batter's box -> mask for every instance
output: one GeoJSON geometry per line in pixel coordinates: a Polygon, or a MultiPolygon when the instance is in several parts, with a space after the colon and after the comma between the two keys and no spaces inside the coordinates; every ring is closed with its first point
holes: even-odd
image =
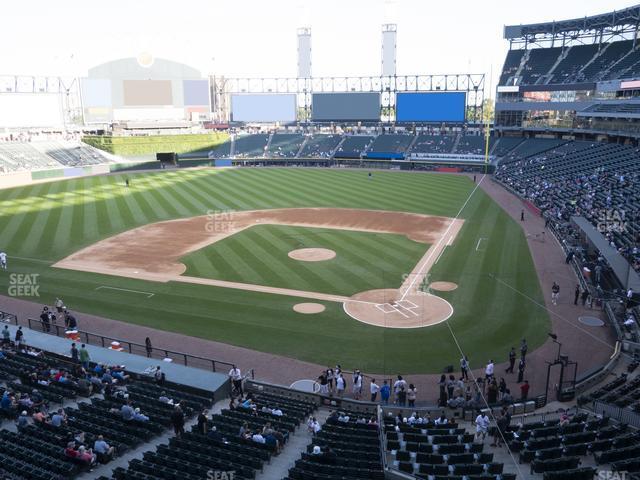
{"type": "Polygon", "coordinates": [[[388,303],[384,303],[386,304],[376,304],[375,306],[385,314],[390,313],[396,312],[397,310],[395,307],[388,303]]]}
{"type": "Polygon", "coordinates": [[[404,308],[408,310],[412,310],[418,308],[418,305],[408,300],[403,300],[396,302],[396,305],[400,307],[404,308]]]}

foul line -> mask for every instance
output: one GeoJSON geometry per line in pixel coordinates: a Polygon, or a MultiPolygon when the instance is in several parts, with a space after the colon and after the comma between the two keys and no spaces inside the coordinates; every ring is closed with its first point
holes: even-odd
{"type": "Polygon", "coordinates": [[[479,248],[482,240],[486,240],[486,238],[484,237],[480,237],[478,240],[475,251],[479,251],[479,248]]]}
{"type": "Polygon", "coordinates": [[[434,265],[438,263],[439,260],[445,251],[448,245],[444,245],[446,246],[440,251],[440,253],[436,259],[434,263],[434,265]]]}
{"type": "Polygon", "coordinates": [[[155,294],[153,293],[142,291],[127,289],[114,287],[106,286],[99,286],[95,288],[96,291],[102,289],[107,289],[137,293],[145,295],[149,298],[153,297],[155,294]]]}
{"type": "Polygon", "coordinates": [[[525,293],[513,287],[499,278],[492,274],[489,274],[490,277],[495,279],[498,282],[522,296],[528,300],[535,305],[543,309],[548,313],[560,319],[582,332],[589,336],[598,342],[603,344],[610,348],[613,347],[608,343],[601,339],[594,334],[567,319],[561,315],[554,311],[550,309],[525,293]]]}
{"type": "Polygon", "coordinates": [[[54,261],[39,259],[27,257],[23,257],[11,255],[6,258],[10,261],[12,258],[25,261],[38,262],[36,263],[50,264],[54,263],[54,261]]]}
{"type": "MultiPolygon", "coordinates": [[[[441,236],[438,241],[435,245],[436,248],[431,247],[431,253],[427,257],[425,263],[427,265],[435,250],[437,250],[444,239],[447,238],[447,242],[449,240],[447,236],[448,236],[449,232],[457,219],[483,181],[487,174],[483,174],[479,181],[476,185],[455,216],[451,220],[446,230],[441,236]]],[[[417,278],[422,276],[423,272],[419,270],[410,283],[408,287],[402,296],[400,300],[404,300],[406,296],[412,289],[417,278]]]]}

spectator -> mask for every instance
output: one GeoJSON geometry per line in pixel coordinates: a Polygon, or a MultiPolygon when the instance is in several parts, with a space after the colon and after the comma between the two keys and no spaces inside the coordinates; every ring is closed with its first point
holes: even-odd
{"type": "Polygon", "coordinates": [[[153,347],[151,341],[149,337],[146,337],[145,341],[145,345],[146,353],[148,358],[151,358],[153,351],[153,347]]]}
{"type": "Polygon", "coordinates": [[[5,325],[3,331],[2,329],[3,338],[2,340],[3,346],[9,346],[10,344],[10,333],[9,329],[7,325],[5,325]]]}
{"type": "Polygon", "coordinates": [[[28,414],[26,410],[23,410],[18,418],[16,422],[17,430],[20,431],[22,430],[30,424],[29,418],[28,414]]]}
{"type": "Polygon", "coordinates": [[[476,430],[476,440],[482,437],[482,443],[485,440],[490,422],[489,418],[485,412],[478,411],[478,414],[475,420],[476,430]]]}
{"type": "Polygon", "coordinates": [[[417,390],[415,386],[412,384],[410,384],[407,393],[408,406],[410,407],[414,407],[417,394],[417,390]]]}
{"type": "Polygon", "coordinates": [[[24,342],[24,335],[22,330],[22,326],[19,326],[16,332],[14,339],[16,349],[20,349],[21,346],[24,342]]]}
{"type": "Polygon", "coordinates": [[[164,385],[165,379],[166,378],[164,372],[162,372],[160,366],[157,366],[155,371],[154,373],[154,377],[156,384],[160,385],[164,385]]]}
{"type": "Polygon", "coordinates": [[[359,400],[361,396],[362,392],[362,376],[359,370],[355,370],[353,376],[353,387],[352,385],[354,399],[359,400]]]}
{"type": "Polygon", "coordinates": [[[380,389],[381,400],[382,404],[387,405],[388,405],[390,396],[390,387],[388,384],[387,380],[384,380],[383,383],[382,387],[380,389]]]}
{"type": "Polygon", "coordinates": [[[50,330],[50,316],[48,306],[44,306],[43,309],[42,313],[40,315],[40,319],[42,323],[42,328],[44,332],[49,332],[50,330]]]}
{"type": "Polygon", "coordinates": [[[135,411],[133,407],[131,405],[131,400],[126,400],[128,401],[124,404],[123,404],[120,410],[123,420],[129,421],[133,420],[135,415],[135,411]]]}
{"type": "Polygon", "coordinates": [[[112,459],[115,452],[115,448],[109,445],[104,439],[102,435],[98,435],[98,436],[94,443],[93,451],[96,455],[97,459],[100,463],[107,463],[112,459]]]}
{"type": "Polygon", "coordinates": [[[501,402],[505,405],[509,405],[513,403],[514,403],[514,399],[510,391],[511,390],[507,388],[505,391],[505,393],[502,398],[501,402]]]}
{"type": "Polygon", "coordinates": [[[489,361],[485,368],[485,378],[487,382],[493,378],[494,374],[494,365],[493,360],[489,360],[489,361]]]}
{"type": "Polygon", "coordinates": [[[468,358],[465,354],[460,360],[460,365],[462,379],[463,377],[465,381],[468,381],[468,375],[469,365],[468,358]]]}
{"type": "Polygon", "coordinates": [[[342,373],[339,373],[336,380],[336,390],[339,397],[341,398],[344,396],[344,392],[346,388],[346,382],[344,378],[342,373]]]}
{"type": "Polygon", "coordinates": [[[171,415],[171,422],[173,426],[176,437],[181,437],[184,433],[184,426],[185,420],[183,411],[181,407],[177,405],[171,415]]]}
{"type": "Polygon", "coordinates": [[[521,398],[522,402],[527,400],[530,387],[528,380],[525,380],[523,384],[520,386],[521,394],[521,398]]]}
{"type": "Polygon", "coordinates": [[[232,394],[243,396],[242,377],[241,370],[237,366],[233,365],[231,370],[229,372],[229,376],[232,382],[232,394]]]}
{"type": "Polygon", "coordinates": [[[149,421],[149,417],[141,413],[141,411],[139,407],[138,407],[134,409],[133,420],[141,422],[147,422],[149,421]]]}
{"type": "Polygon", "coordinates": [[[168,397],[167,396],[165,391],[162,391],[159,398],[158,399],[160,402],[168,404],[173,405],[174,401],[168,397]]]}
{"type": "Polygon", "coordinates": [[[207,415],[208,414],[208,410],[207,409],[203,409],[200,413],[197,418],[197,426],[196,428],[198,432],[202,434],[206,434],[208,430],[208,425],[209,421],[207,415]]]}
{"type": "Polygon", "coordinates": [[[66,425],[67,421],[67,419],[66,414],[65,414],[63,409],[60,408],[51,418],[51,425],[54,427],[61,427],[62,425],[66,425]]]}
{"type": "Polygon", "coordinates": [[[80,349],[79,352],[79,359],[82,366],[85,370],[89,368],[90,356],[85,344],[82,344],[80,349]]]}
{"type": "Polygon", "coordinates": [[[376,384],[376,381],[373,377],[370,383],[370,400],[371,402],[375,402],[377,398],[378,392],[380,391],[380,387],[376,384]]]}
{"type": "Polygon", "coordinates": [[[79,361],[79,352],[76,346],[75,342],[71,344],[71,349],[70,351],[71,355],[71,359],[73,363],[78,363],[79,361]]]}

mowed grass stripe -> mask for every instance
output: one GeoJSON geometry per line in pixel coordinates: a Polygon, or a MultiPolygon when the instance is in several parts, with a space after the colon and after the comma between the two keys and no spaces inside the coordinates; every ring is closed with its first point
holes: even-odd
{"type": "MultiPolygon", "coordinates": [[[[49,236],[50,232],[47,227],[49,223],[49,218],[54,211],[60,209],[49,208],[50,202],[43,201],[41,210],[36,213],[29,213],[35,218],[27,235],[20,237],[24,239],[21,248],[21,252],[23,256],[31,256],[37,253],[41,239],[49,236]]],[[[51,194],[56,195],[60,193],[65,186],[60,183],[51,183],[46,195],[51,194]]]]}
{"type": "Polygon", "coordinates": [[[331,266],[336,264],[336,260],[331,260],[319,265],[314,262],[308,262],[293,260],[288,257],[288,252],[301,247],[296,239],[304,235],[305,229],[287,226],[263,226],[259,231],[263,241],[267,243],[273,252],[279,252],[279,257],[274,265],[284,273],[285,282],[281,286],[285,288],[295,288],[295,284],[299,282],[305,285],[304,290],[331,293],[337,293],[343,290],[344,284],[344,279],[334,273],[331,266]],[[322,274],[317,273],[322,266],[322,274]]]}
{"type": "MultiPolygon", "coordinates": [[[[28,252],[25,247],[25,241],[30,235],[39,212],[31,211],[30,212],[17,215],[17,222],[12,225],[15,229],[12,240],[10,243],[12,251],[17,253],[20,256],[27,256],[28,252]]],[[[43,183],[36,194],[39,202],[42,201],[41,197],[47,195],[52,187],[51,183],[43,183]]]]}

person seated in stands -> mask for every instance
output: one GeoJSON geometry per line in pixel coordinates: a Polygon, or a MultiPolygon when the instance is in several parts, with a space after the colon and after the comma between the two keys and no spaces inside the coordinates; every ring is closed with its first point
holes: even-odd
{"type": "Polygon", "coordinates": [[[404,420],[403,413],[402,411],[399,411],[396,416],[396,425],[402,424],[404,420]]]}
{"type": "MultiPolygon", "coordinates": [[[[350,418],[346,413],[342,412],[340,412],[338,416],[338,422],[347,423],[349,422],[350,418]]],[[[314,419],[315,421],[315,418],[314,419]]]]}
{"type": "Polygon", "coordinates": [[[116,381],[111,374],[110,370],[106,369],[102,375],[101,380],[103,383],[108,384],[112,384],[116,382],[116,381]]]}
{"type": "Polygon", "coordinates": [[[240,406],[243,409],[249,410],[251,412],[255,414],[257,409],[257,407],[250,396],[248,396],[242,403],[240,406]]]}
{"type": "Polygon", "coordinates": [[[34,421],[34,423],[42,424],[47,422],[47,418],[45,414],[42,410],[38,409],[37,408],[33,414],[32,413],[32,418],[34,421]]]}
{"type": "Polygon", "coordinates": [[[20,432],[22,430],[30,424],[28,414],[26,410],[23,410],[19,416],[16,422],[16,426],[18,431],[20,432]]]}
{"type": "Polygon", "coordinates": [[[278,439],[275,431],[272,427],[270,422],[267,422],[264,426],[261,433],[264,439],[266,444],[275,447],[276,453],[280,453],[282,447],[282,443],[278,439]]]}
{"type": "Polygon", "coordinates": [[[242,438],[244,438],[249,431],[248,423],[245,420],[239,429],[239,436],[242,438]]]}
{"type": "MultiPolygon", "coordinates": [[[[369,425],[373,425],[378,426],[378,422],[376,417],[371,417],[368,422],[367,424],[369,425]]],[[[418,416],[418,420],[421,420],[420,416],[419,418],[418,416]]]]}
{"type": "Polygon", "coordinates": [[[442,412],[442,414],[434,421],[435,425],[446,425],[449,423],[447,418],[446,417],[444,412],[442,412]]]}
{"type": "Polygon", "coordinates": [[[82,431],[77,431],[73,437],[76,447],[81,447],[79,446],[85,445],[85,433],[82,431]]]}
{"type": "Polygon", "coordinates": [[[66,425],[67,421],[67,417],[63,409],[61,407],[57,412],[52,415],[51,420],[51,425],[55,427],[61,427],[62,425],[66,425]]]}
{"type": "Polygon", "coordinates": [[[255,432],[257,433],[253,434],[251,438],[253,442],[261,444],[266,444],[266,440],[265,439],[260,432],[255,432]]]}
{"type": "Polygon", "coordinates": [[[96,460],[96,456],[91,449],[87,450],[85,446],[80,446],[76,453],[75,459],[79,462],[87,466],[91,466],[95,464],[96,460]]]}
{"type": "Polygon", "coordinates": [[[93,452],[97,455],[97,460],[101,463],[106,463],[110,461],[113,457],[115,451],[114,447],[109,445],[104,439],[102,435],[99,435],[94,443],[93,452]]]}
{"type": "Polygon", "coordinates": [[[149,421],[149,417],[141,413],[140,408],[135,408],[134,411],[133,420],[139,421],[141,422],[145,422],[149,421]]]}
{"type": "Polygon", "coordinates": [[[280,417],[281,416],[283,416],[283,413],[281,409],[277,407],[275,407],[271,412],[272,415],[280,417]]]}
{"type": "Polygon", "coordinates": [[[173,399],[168,398],[165,391],[162,391],[158,399],[160,402],[165,403],[171,405],[175,404],[174,403],[173,399]]]}
{"type": "Polygon", "coordinates": [[[24,408],[28,410],[31,410],[33,406],[33,401],[32,401],[27,393],[23,393],[25,394],[22,394],[18,402],[19,409],[20,408],[24,408]]]}
{"type": "Polygon", "coordinates": [[[13,417],[17,408],[17,403],[16,403],[14,394],[6,389],[0,401],[0,407],[5,414],[11,417],[13,417]]]}
{"type": "Polygon", "coordinates": [[[321,428],[319,423],[315,417],[313,417],[311,423],[309,427],[309,430],[314,434],[318,434],[316,433],[320,432],[321,428]]]}
{"type": "Polygon", "coordinates": [[[44,398],[38,389],[33,389],[30,398],[32,402],[32,407],[35,408],[40,408],[44,406],[45,406],[45,402],[44,398]]]}
{"type": "Polygon", "coordinates": [[[77,381],[77,384],[79,391],[80,394],[87,397],[91,395],[93,391],[93,386],[86,376],[80,376],[77,381]]]}
{"type": "Polygon", "coordinates": [[[325,421],[325,424],[330,425],[334,425],[338,423],[338,412],[336,411],[330,411],[329,415],[325,421]]]}
{"type": "Polygon", "coordinates": [[[271,414],[272,413],[272,409],[266,405],[265,405],[259,410],[263,413],[271,414]]]}
{"type": "Polygon", "coordinates": [[[125,399],[125,400],[129,398],[128,390],[127,390],[126,386],[119,387],[117,386],[113,386],[110,390],[109,395],[115,398],[121,399],[125,399]]]}
{"type": "Polygon", "coordinates": [[[156,384],[160,385],[164,385],[165,379],[165,375],[161,370],[160,366],[157,366],[156,369],[153,374],[156,384]]]}
{"type": "Polygon", "coordinates": [[[367,420],[363,417],[361,417],[356,420],[356,424],[366,424],[367,422],[367,420]]]}
{"type": "Polygon", "coordinates": [[[124,382],[128,380],[129,380],[130,376],[126,374],[126,372],[123,368],[117,367],[111,367],[110,372],[111,376],[116,380],[120,382],[124,382]]]}
{"type": "Polygon", "coordinates": [[[308,458],[312,461],[320,462],[321,460],[322,454],[321,447],[316,445],[317,446],[313,446],[312,452],[310,457],[308,458]]]}
{"type": "Polygon", "coordinates": [[[209,420],[208,415],[208,411],[207,409],[203,409],[199,414],[197,418],[197,429],[198,433],[205,434],[207,433],[208,429],[209,420]]]}
{"type": "Polygon", "coordinates": [[[448,407],[454,409],[463,407],[466,403],[466,401],[462,393],[463,392],[457,392],[459,393],[455,396],[449,399],[447,402],[448,407]]]}
{"type": "Polygon", "coordinates": [[[105,370],[106,370],[104,366],[101,364],[96,364],[93,371],[97,376],[101,377],[105,370]]]}
{"type": "Polygon", "coordinates": [[[127,402],[121,406],[120,412],[123,419],[127,421],[133,420],[134,419],[135,411],[133,407],[131,405],[131,401],[127,399],[127,402]]]}
{"type": "Polygon", "coordinates": [[[88,373],[87,378],[90,383],[92,386],[92,390],[97,393],[101,393],[104,387],[103,383],[101,382],[100,378],[91,373],[88,373]]]}
{"type": "Polygon", "coordinates": [[[511,390],[507,388],[505,391],[505,393],[502,398],[502,403],[505,405],[509,405],[513,403],[514,403],[514,399],[510,391],[511,390]]]}

